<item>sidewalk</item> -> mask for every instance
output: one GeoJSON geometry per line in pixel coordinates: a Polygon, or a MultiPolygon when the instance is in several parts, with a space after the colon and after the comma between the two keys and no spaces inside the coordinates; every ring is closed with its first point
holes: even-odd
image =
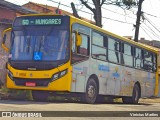
{"type": "Polygon", "coordinates": [[[140,102],[147,103],[160,103],[160,97],[156,97],[154,98],[142,98],[138,101],[140,102]]]}

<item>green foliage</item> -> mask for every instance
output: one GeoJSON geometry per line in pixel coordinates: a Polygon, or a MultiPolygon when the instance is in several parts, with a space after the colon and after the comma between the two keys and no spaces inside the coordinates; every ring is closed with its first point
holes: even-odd
{"type": "Polygon", "coordinates": [[[136,1],[138,0],[134,1],[136,0],[122,0],[122,2],[128,9],[132,7],[132,6],[136,6],[137,5],[136,1]]]}
{"type": "Polygon", "coordinates": [[[116,98],[115,97],[114,102],[122,102],[122,98],[116,98]]]}
{"type": "Polygon", "coordinates": [[[10,89],[9,99],[10,97],[10,99],[23,100],[32,100],[32,98],[31,91],[29,90],[16,90],[10,89]]]}
{"type": "Polygon", "coordinates": [[[32,98],[31,91],[29,90],[21,90],[9,89],[3,86],[0,90],[0,94],[1,92],[0,97],[2,100],[3,98],[6,99],[23,100],[32,100],[32,98]]]}

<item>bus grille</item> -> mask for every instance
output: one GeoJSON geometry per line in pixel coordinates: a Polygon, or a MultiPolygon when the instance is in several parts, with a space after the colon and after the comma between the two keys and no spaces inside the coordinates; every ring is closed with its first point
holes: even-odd
{"type": "Polygon", "coordinates": [[[27,79],[17,78],[13,78],[13,80],[17,86],[26,86],[26,83],[29,82],[34,82],[36,85],[36,87],[41,86],[43,87],[48,86],[48,85],[51,81],[51,79],[27,79]]]}
{"type": "Polygon", "coordinates": [[[21,70],[28,70],[28,68],[35,68],[37,70],[48,70],[52,69],[56,67],[57,66],[52,63],[47,62],[49,63],[47,63],[43,62],[45,63],[41,62],[42,63],[38,62],[37,63],[35,62],[31,63],[33,62],[12,62],[10,63],[13,68],[21,70]]]}

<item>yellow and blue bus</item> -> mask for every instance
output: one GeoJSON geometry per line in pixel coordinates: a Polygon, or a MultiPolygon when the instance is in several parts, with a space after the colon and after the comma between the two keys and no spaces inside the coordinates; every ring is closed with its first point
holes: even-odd
{"type": "Polygon", "coordinates": [[[158,72],[157,61],[158,51],[133,41],[117,35],[72,16],[62,15],[48,15],[36,14],[34,15],[28,15],[16,17],[11,28],[8,29],[3,32],[4,39],[3,40],[2,47],[9,52],[7,67],[8,72],[7,75],[7,81],[6,83],[8,88],[32,90],[32,95],[35,100],[44,100],[48,98],[49,92],[75,93],[79,95],[88,103],[94,103],[102,96],[117,97],[122,98],[123,102],[136,104],[142,96],[143,97],[158,96],[158,72]],[[6,34],[7,31],[11,31],[11,44],[10,49],[5,46],[6,34]]]}

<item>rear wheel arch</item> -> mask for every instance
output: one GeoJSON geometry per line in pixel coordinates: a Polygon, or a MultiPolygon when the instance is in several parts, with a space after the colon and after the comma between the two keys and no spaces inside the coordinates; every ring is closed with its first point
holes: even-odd
{"type": "Polygon", "coordinates": [[[138,81],[134,84],[137,85],[138,85],[139,89],[139,99],[141,96],[141,86],[139,82],[138,81]]]}
{"type": "Polygon", "coordinates": [[[123,104],[124,103],[137,104],[138,104],[139,99],[141,96],[141,90],[140,83],[138,82],[136,82],[133,87],[132,92],[132,96],[126,96],[122,97],[123,104]]]}

